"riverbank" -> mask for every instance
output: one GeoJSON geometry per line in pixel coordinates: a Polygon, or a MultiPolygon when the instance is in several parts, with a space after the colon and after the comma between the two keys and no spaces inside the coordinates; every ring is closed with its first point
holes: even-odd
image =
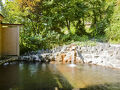
{"type": "Polygon", "coordinates": [[[81,46],[73,44],[69,45],[66,45],[55,48],[51,50],[44,50],[44,49],[36,51],[37,52],[33,52],[35,51],[27,53],[24,55],[19,57],[19,60],[36,61],[43,62],[49,62],[66,63],[71,63],[74,58],[74,63],[86,63],[90,64],[99,65],[107,67],[116,68],[120,68],[120,45],[111,44],[105,43],[96,43],[96,46],[81,46]]]}

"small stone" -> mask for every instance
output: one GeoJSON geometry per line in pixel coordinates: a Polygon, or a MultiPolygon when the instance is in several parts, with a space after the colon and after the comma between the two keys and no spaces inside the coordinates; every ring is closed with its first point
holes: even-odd
{"type": "Polygon", "coordinates": [[[37,54],[41,54],[41,50],[38,50],[37,54]]]}

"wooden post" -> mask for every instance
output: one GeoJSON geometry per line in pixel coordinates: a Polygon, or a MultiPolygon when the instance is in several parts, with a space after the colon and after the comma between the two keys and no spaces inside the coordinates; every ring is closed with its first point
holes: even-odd
{"type": "Polygon", "coordinates": [[[61,55],[63,65],[64,63],[65,65],[65,60],[64,59],[66,55],[63,53],[61,55]]]}
{"type": "Polygon", "coordinates": [[[77,52],[75,47],[74,54],[74,62],[76,65],[76,60],[77,52]]]}
{"type": "Polygon", "coordinates": [[[3,18],[3,17],[0,13],[0,58],[2,54],[2,25],[1,25],[3,18]]]}

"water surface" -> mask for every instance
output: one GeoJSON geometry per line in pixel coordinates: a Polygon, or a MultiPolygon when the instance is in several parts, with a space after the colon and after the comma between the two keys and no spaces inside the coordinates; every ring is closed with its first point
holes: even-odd
{"type": "Polygon", "coordinates": [[[69,89],[69,90],[73,88],[80,88],[84,90],[120,90],[120,70],[107,68],[102,67],[93,65],[86,65],[78,64],[74,67],[70,67],[70,65],[60,64],[43,64],[37,63],[19,62],[14,62],[9,64],[1,66],[0,67],[0,90],[32,90],[49,88],[49,89],[53,90],[56,88],[60,88],[69,89]]]}

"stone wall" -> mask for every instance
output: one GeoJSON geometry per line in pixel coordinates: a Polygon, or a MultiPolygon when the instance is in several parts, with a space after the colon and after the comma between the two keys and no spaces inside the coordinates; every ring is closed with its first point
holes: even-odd
{"type": "Polygon", "coordinates": [[[105,66],[115,68],[120,68],[120,45],[112,45],[103,43],[99,43],[95,46],[93,46],[89,47],[91,46],[82,47],[75,45],[73,45],[73,44],[60,47],[55,48],[51,50],[39,50],[35,52],[31,52],[27,53],[23,56],[22,56],[18,59],[23,60],[30,60],[28,61],[34,60],[44,62],[50,62],[54,61],[58,63],[87,63],[92,64],[105,66]],[[73,61],[75,62],[72,62],[73,61]]]}
{"type": "Polygon", "coordinates": [[[82,47],[78,50],[80,51],[83,58],[84,58],[84,62],[87,63],[99,65],[110,67],[116,68],[120,68],[120,45],[115,45],[105,44],[101,43],[100,45],[100,42],[97,46],[91,47],[82,47]]]}

